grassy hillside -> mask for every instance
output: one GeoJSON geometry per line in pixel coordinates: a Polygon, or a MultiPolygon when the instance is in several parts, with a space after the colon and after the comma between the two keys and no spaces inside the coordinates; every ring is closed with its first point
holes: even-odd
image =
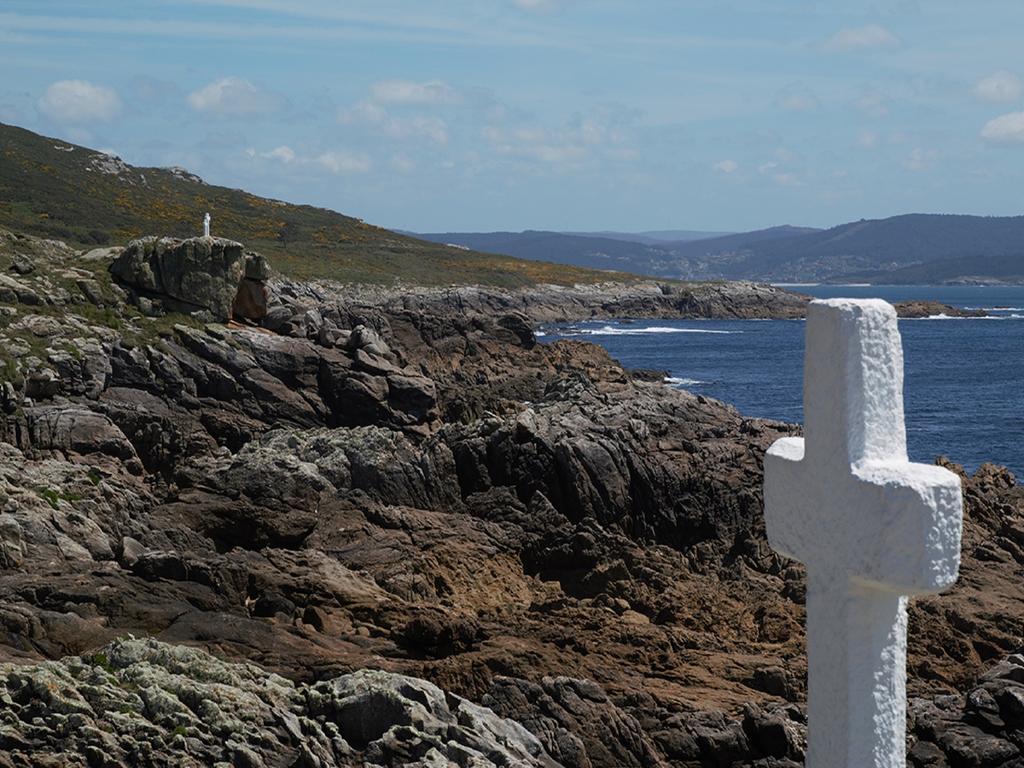
{"type": "Polygon", "coordinates": [[[635,277],[457,249],[401,235],[326,209],[289,204],[256,196],[243,191],[210,185],[182,170],[132,167],[102,153],[0,123],[0,227],[86,246],[122,244],[142,234],[157,234],[183,237],[198,234],[204,212],[210,211],[217,235],[233,238],[266,255],[280,272],[299,278],[328,278],[342,281],[389,284],[398,281],[419,285],[478,284],[509,286],[548,283],[566,284],[635,277]]]}

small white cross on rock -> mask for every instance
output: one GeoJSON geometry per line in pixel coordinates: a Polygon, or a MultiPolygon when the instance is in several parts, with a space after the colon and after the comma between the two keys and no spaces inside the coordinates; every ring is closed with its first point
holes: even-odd
{"type": "Polygon", "coordinates": [[[884,301],[836,299],[811,302],[807,316],[804,391],[805,437],[779,439],[766,454],[764,496],[768,538],[773,548],[807,566],[808,739],[807,768],[902,768],[905,764],[907,595],[936,593],[952,585],[959,574],[962,502],[959,478],[943,468],[908,462],[903,407],[903,356],[895,309],[884,301]]]}

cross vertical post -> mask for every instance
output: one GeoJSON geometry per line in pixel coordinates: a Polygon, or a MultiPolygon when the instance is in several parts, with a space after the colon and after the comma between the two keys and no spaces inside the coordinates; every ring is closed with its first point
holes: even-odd
{"type": "Polygon", "coordinates": [[[810,302],[807,319],[804,384],[805,437],[779,439],[766,453],[764,497],[768,540],[775,550],[807,565],[808,741],[807,768],[901,768],[905,767],[907,596],[935,593],[952,586],[958,576],[962,522],[962,499],[959,478],[944,468],[908,462],[903,411],[903,367],[902,346],[894,307],[880,300],[833,299],[810,302]]]}

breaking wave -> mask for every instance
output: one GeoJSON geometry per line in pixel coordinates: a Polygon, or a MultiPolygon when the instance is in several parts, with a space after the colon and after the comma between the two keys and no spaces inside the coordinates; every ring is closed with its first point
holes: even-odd
{"type": "Polygon", "coordinates": [[[962,317],[952,316],[945,314],[939,314],[916,318],[901,318],[901,320],[995,320],[1018,319],[1024,319],[1024,314],[992,315],[981,317],[962,317]]]}
{"type": "Polygon", "coordinates": [[[567,328],[561,333],[568,335],[609,336],[624,336],[648,334],[663,334],[686,333],[728,335],[742,333],[741,331],[733,331],[666,327],[658,326],[637,328],[629,327],[619,327],[607,325],[593,329],[581,328],[567,328]]]}
{"type": "Polygon", "coordinates": [[[673,387],[688,386],[695,386],[708,384],[708,381],[682,377],[670,377],[672,376],[664,378],[664,383],[673,387]]]}

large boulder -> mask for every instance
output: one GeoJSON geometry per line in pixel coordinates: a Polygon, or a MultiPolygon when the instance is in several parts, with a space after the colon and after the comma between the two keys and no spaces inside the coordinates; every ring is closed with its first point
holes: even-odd
{"type": "Polygon", "coordinates": [[[255,320],[262,320],[268,313],[269,293],[266,283],[270,276],[270,266],[264,257],[248,250],[245,254],[245,265],[243,278],[240,283],[234,300],[233,311],[234,316],[255,320]]]}
{"type": "Polygon", "coordinates": [[[142,296],[157,300],[167,309],[190,312],[205,311],[216,321],[228,321],[235,313],[258,320],[266,312],[266,297],[263,285],[268,268],[261,256],[244,253],[242,244],[222,238],[204,237],[183,240],[150,236],[132,241],[110,266],[113,276],[142,296]],[[244,282],[245,288],[243,300],[239,302],[239,292],[244,282]]]}
{"type": "Polygon", "coordinates": [[[95,453],[109,455],[127,462],[137,460],[136,452],[124,433],[105,415],[79,406],[67,405],[47,405],[25,408],[24,415],[25,428],[21,433],[23,448],[35,450],[68,451],[82,455],[95,453]]]}

